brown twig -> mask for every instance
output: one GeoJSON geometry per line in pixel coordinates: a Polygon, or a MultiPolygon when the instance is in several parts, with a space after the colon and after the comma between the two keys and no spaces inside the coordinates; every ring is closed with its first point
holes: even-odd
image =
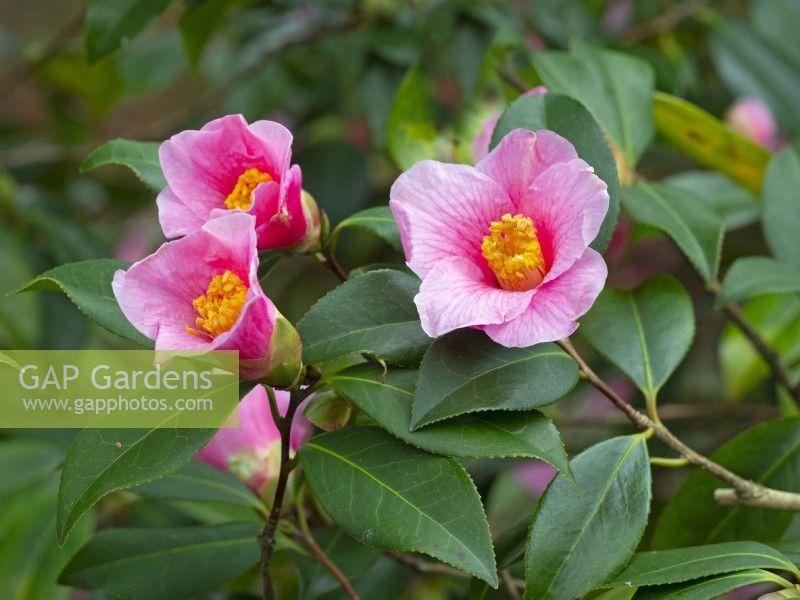
{"type": "Polygon", "coordinates": [[[607,384],[601,379],[596,374],[578,353],[567,338],[557,342],[576,363],[585,378],[627,416],[630,421],[643,431],[652,430],[659,439],[691,463],[730,485],[732,489],[717,490],[714,495],[718,502],[728,504],[733,503],[782,510],[800,511],[800,494],[775,490],[741,477],[695,451],[674,435],[663,423],[654,421],[624,400],[607,384]]]}
{"type": "Polygon", "coordinates": [[[409,555],[397,552],[385,552],[384,554],[396,562],[405,566],[420,574],[437,574],[451,576],[461,578],[471,578],[469,574],[443,564],[424,561],[409,555]]]}
{"type": "Polygon", "coordinates": [[[300,529],[296,532],[299,539],[304,543],[316,560],[318,562],[329,571],[331,575],[335,578],[346,594],[352,600],[360,600],[360,597],[348,579],[317,543],[311,534],[300,529]]]}
{"type": "Polygon", "coordinates": [[[277,425],[281,435],[281,452],[280,469],[273,504],[268,518],[259,538],[261,549],[260,569],[262,582],[262,592],[264,600],[275,600],[274,586],[271,575],[271,563],[275,545],[275,536],[279,522],[282,507],[287,488],[288,478],[294,465],[290,458],[290,442],[292,422],[297,409],[307,393],[298,389],[291,390],[289,405],[285,415],[277,425]]]}
{"type": "Polygon", "coordinates": [[[779,355],[763,338],[748,321],[737,304],[731,304],[722,309],[727,318],[737,326],[768,365],[772,372],[798,404],[800,404],[800,380],[794,381],[790,373],[783,364],[779,355]]]}
{"type": "Polygon", "coordinates": [[[670,9],[653,19],[640,24],[628,30],[621,36],[625,41],[632,42],[637,42],[652,36],[662,33],[671,29],[681,21],[692,16],[705,9],[709,6],[710,2],[701,0],[688,0],[686,1],[677,3],[670,9]]]}

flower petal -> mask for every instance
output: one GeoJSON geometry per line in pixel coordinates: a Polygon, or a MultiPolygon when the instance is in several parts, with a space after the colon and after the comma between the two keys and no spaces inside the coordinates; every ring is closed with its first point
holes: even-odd
{"type": "MultiPolygon", "coordinates": [[[[390,206],[397,222],[408,266],[423,279],[439,260],[453,256],[459,256],[471,259],[477,264],[486,264],[481,257],[481,241],[488,232],[489,223],[513,208],[505,192],[492,180],[472,167],[465,165],[447,164],[428,160],[417,163],[399,177],[390,190],[390,206]]],[[[483,266],[484,272],[489,276],[488,266],[483,266]]]]}
{"type": "Polygon", "coordinates": [[[122,311],[134,327],[151,339],[155,340],[158,349],[183,349],[208,347],[201,339],[184,331],[186,326],[192,326],[197,316],[191,301],[206,292],[208,284],[215,275],[230,270],[249,283],[250,287],[257,286],[257,255],[255,249],[254,217],[243,213],[233,213],[222,218],[208,222],[201,228],[181,239],[163,244],[156,252],[131,266],[127,271],[117,271],[111,286],[122,311]]]}
{"type": "Polygon", "coordinates": [[[582,255],[570,268],[555,280],[542,284],[537,290],[526,310],[519,316],[501,324],[483,327],[484,331],[496,342],[507,347],[528,347],[536,344],[564,339],[577,329],[577,319],[588,311],[603,288],[607,274],[607,268],[602,256],[591,248],[587,248],[582,255]]]}
{"type": "Polygon", "coordinates": [[[576,159],[578,155],[570,142],[554,132],[545,130],[534,132],[522,129],[516,129],[507,134],[491,152],[477,164],[476,168],[496,181],[508,194],[515,206],[519,206],[527,190],[537,177],[552,165],[576,159]]]}
{"type": "Polygon", "coordinates": [[[473,161],[478,162],[482,160],[489,152],[493,131],[500,118],[501,114],[499,112],[488,117],[484,122],[479,132],[473,140],[472,151],[473,161]]]}
{"type": "Polygon", "coordinates": [[[453,330],[466,327],[503,323],[518,316],[525,310],[534,294],[534,290],[519,292],[503,290],[487,280],[482,271],[475,263],[463,257],[449,257],[438,262],[422,282],[419,293],[415,298],[423,329],[430,337],[437,337],[453,330]]]}
{"type": "Polygon", "coordinates": [[[157,202],[159,221],[165,237],[169,239],[186,235],[200,228],[207,219],[207,214],[197,214],[197,205],[187,206],[168,186],[157,195],[157,202]]]}
{"type": "Polygon", "coordinates": [[[188,130],[177,134],[162,144],[159,150],[159,159],[169,186],[176,196],[197,206],[197,212],[209,213],[212,209],[224,207],[224,200],[233,189],[240,175],[249,168],[254,167],[268,173],[277,181],[281,180],[290,163],[292,137],[290,132],[280,124],[268,121],[258,121],[249,126],[242,115],[230,115],[212,121],[199,130],[188,130]]]}
{"type": "Polygon", "coordinates": [[[256,228],[259,249],[269,249],[289,247],[301,240],[306,233],[307,224],[301,200],[302,175],[299,165],[293,165],[276,190],[270,190],[264,183],[254,190],[254,197],[250,212],[257,217],[256,228]]]}
{"type": "Polygon", "coordinates": [[[579,258],[598,233],[608,209],[609,199],[606,184],[593,173],[593,169],[580,158],[571,161],[555,164],[539,175],[525,194],[521,208],[522,212],[533,219],[539,232],[539,238],[548,270],[543,283],[552,281],[563,273],[579,258]]]}

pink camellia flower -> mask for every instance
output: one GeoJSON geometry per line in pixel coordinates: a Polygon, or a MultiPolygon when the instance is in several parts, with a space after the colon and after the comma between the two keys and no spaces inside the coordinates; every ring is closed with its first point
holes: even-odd
{"type": "Polygon", "coordinates": [[[471,327],[483,330],[494,340],[507,347],[523,347],[564,338],[577,328],[576,320],[590,308],[604,284],[608,271],[601,255],[588,246],[598,232],[608,208],[607,186],[580,157],[568,141],[551,131],[512,130],[476,167],[427,161],[419,162],[397,179],[390,192],[390,206],[397,221],[408,266],[423,280],[416,301],[424,331],[433,338],[459,328],[471,327]]]}
{"type": "MultiPolygon", "coordinates": [[[[239,402],[239,428],[221,428],[206,446],[198,453],[197,458],[220,469],[229,471],[243,480],[257,493],[262,493],[267,484],[277,477],[280,466],[280,433],[272,418],[267,393],[263,386],[257,385],[239,402]]],[[[296,451],[311,433],[311,425],[299,412],[293,421],[290,442],[291,451],[296,451]]],[[[289,404],[289,393],[281,390],[275,391],[279,411],[284,415],[289,404]]]]}
{"type": "Polygon", "coordinates": [[[173,238],[186,235],[200,228],[207,221],[233,211],[255,215],[258,249],[313,246],[319,238],[319,212],[311,196],[302,192],[302,178],[300,166],[290,165],[292,134],[277,122],[262,120],[248,125],[242,115],[229,115],[210,122],[198,130],[183,131],[163,143],[159,150],[160,163],[168,184],[158,195],[157,202],[161,226],[166,237],[173,238]]]}
{"type": "Polygon", "coordinates": [[[300,368],[300,340],[295,330],[280,314],[260,286],[257,273],[259,261],[256,246],[255,217],[244,213],[233,213],[205,223],[201,228],[181,239],[163,244],[155,253],[134,264],[126,271],[116,271],[112,284],[113,290],[122,311],[134,327],[147,337],[153,339],[157,350],[239,350],[240,376],[249,379],[272,377],[282,380],[295,376],[300,368]]]}
{"type": "Polygon", "coordinates": [[[772,151],[779,149],[782,144],[775,119],[768,105],[758,98],[746,98],[736,101],[728,110],[725,117],[730,127],[735,131],[772,151]]]}
{"type": "MultiPolygon", "coordinates": [[[[474,162],[478,162],[488,154],[494,129],[501,116],[501,112],[497,112],[485,120],[478,134],[473,141],[472,153],[474,162]]],[[[520,97],[525,97],[547,93],[549,89],[544,86],[537,86],[523,93],[520,97]]]]}

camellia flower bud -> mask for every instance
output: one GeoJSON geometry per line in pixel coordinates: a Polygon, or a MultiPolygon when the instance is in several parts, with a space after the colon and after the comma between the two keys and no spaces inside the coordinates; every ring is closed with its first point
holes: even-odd
{"type": "Polygon", "coordinates": [[[746,98],[737,101],[729,108],[725,116],[726,121],[733,130],[750,139],[770,150],[778,150],[781,144],[775,119],[768,105],[758,98],[746,98]]]}
{"type": "MultiPolygon", "coordinates": [[[[256,385],[239,403],[239,428],[223,428],[219,430],[205,448],[198,453],[197,458],[213,466],[230,472],[244,481],[257,493],[262,494],[269,488],[269,484],[277,478],[280,466],[280,433],[272,418],[267,394],[263,385],[256,385]]],[[[311,424],[298,412],[293,421],[290,439],[290,449],[295,452],[311,433],[311,424]]],[[[275,390],[276,400],[280,412],[284,415],[288,406],[290,396],[288,392],[275,390]]]]}
{"type": "Polygon", "coordinates": [[[321,217],[319,208],[313,196],[305,190],[302,190],[301,197],[302,213],[306,223],[305,235],[292,248],[297,251],[308,252],[314,252],[318,251],[320,247],[321,225],[321,217]]]}
{"type": "Polygon", "coordinates": [[[241,115],[229,115],[210,122],[200,129],[181,132],[163,143],[159,151],[160,163],[168,184],[157,197],[160,223],[166,237],[173,238],[186,235],[198,229],[207,221],[229,213],[244,212],[254,216],[259,250],[295,247],[309,237],[314,218],[309,219],[301,199],[302,177],[300,167],[291,163],[292,134],[279,123],[263,120],[248,124],[241,115]]]}
{"type": "MultiPolygon", "coordinates": [[[[500,118],[501,113],[497,112],[486,119],[483,123],[481,129],[474,139],[472,149],[473,160],[477,162],[484,158],[489,152],[492,136],[495,128],[500,118]]],[[[526,97],[543,94],[549,91],[547,87],[543,86],[537,86],[523,93],[520,97],[526,97]]]]}
{"type": "Polygon", "coordinates": [[[598,233],[608,209],[609,199],[606,185],[578,155],[568,140],[551,131],[534,132],[518,129],[509,133],[476,167],[421,160],[397,179],[390,191],[390,207],[396,219],[408,266],[423,280],[415,300],[424,331],[433,338],[457,329],[469,327],[483,330],[494,341],[508,347],[524,347],[565,338],[577,329],[577,319],[588,311],[604,285],[608,270],[601,255],[588,246],[598,233]]]}
{"type": "Polygon", "coordinates": [[[261,289],[258,279],[258,252],[256,248],[255,217],[242,213],[233,213],[205,223],[201,228],[179,240],[163,244],[155,253],[134,264],[126,271],[117,271],[112,282],[113,290],[122,311],[134,327],[155,341],[156,350],[239,350],[240,377],[247,379],[262,379],[283,387],[297,383],[301,369],[299,336],[261,289]]]}

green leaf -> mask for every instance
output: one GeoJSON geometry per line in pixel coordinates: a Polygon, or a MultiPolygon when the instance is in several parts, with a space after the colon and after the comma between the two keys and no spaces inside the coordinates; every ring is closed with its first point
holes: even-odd
{"type": "Polygon", "coordinates": [[[650,143],[654,132],[652,113],[652,100],[655,78],[653,68],[645,61],[631,55],[595,47],[577,40],[571,43],[570,52],[554,51],[537,52],[533,54],[533,61],[537,71],[544,83],[551,91],[572,96],[592,110],[609,133],[615,144],[624,154],[628,166],[633,166],[650,143]]]}
{"type": "Polygon", "coordinates": [[[384,379],[380,367],[365,364],[356,366],[338,373],[326,380],[338,393],[349,400],[387,431],[409,444],[433,453],[463,458],[522,457],[541,458],[563,472],[569,473],[568,460],[557,430],[551,421],[537,411],[513,412],[495,411],[466,416],[433,425],[414,432],[408,431],[418,374],[416,370],[404,369],[390,369],[384,379]]]}
{"type": "Polygon", "coordinates": [[[88,57],[91,62],[96,62],[126,44],[147,27],[170,4],[172,0],[150,0],[143,2],[136,0],[90,0],[87,10],[84,34],[88,57]]]}
{"type": "Polygon", "coordinates": [[[758,144],[736,133],[726,125],[699,107],[685,100],[657,91],[654,97],[654,118],[659,134],[683,152],[702,165],[725,174],[751,192],[757,195],[760,191],[764,172],[770,159],[770,153],[758,144]]]}
{"type": "Polygon", "coordinates": [[[706,205],[724,222],[726,230],[736,229],[759,221],[762,205],[755,196],[723,174],[717,171],[683,171],[660,181],[674,188],[684,189],[695,196],[703,198],[706,205]]]}
{"type": "Polygon", "coordinates": [[[774,37],[775,31],[765,35],[722,17],[713,20],[713,27],[710,39],[711,56],[720,74],[730,89],[737,95],[761,98],[769,105],[782,129],[792,133],[800,131],[800,118],[796,109],[796,99],[800,94],[800,75],[798,71],[799,64],[795,64],[785,55],[773,48],[770,38],[774,37]]]}
{"type": "Polygon", "coordinates": [[[168,185],[161,169],[158,155],[159,143],[138,141],[117,138],[106,143],[92,151],[83,162],[80,167],[81,172],[90,171],[102,166],[111,164],[127,167],[148,187],[154,191],[159,192],[168,185]]]}
{"type": "Polygon", "coordinates": [[[800,197],[797,192],[800,187],[800,151],[794,147],[790,147],[775,156],[769,166],[765,177],[762,196],[764,205],[762,225],[767,244],[774,255],[781,261],[800,270],[800,246],[797,239],[797,233],[800,229],[800,197]]]}
{"type": "Polygon", "coordinates": [[[416,63],[408,70],[399,87],[390,108],[387,125],[387,145],[390,156],[401,170],[407,170],[416,162],[425,159],[445,158],[449,144],[442,138],[437,130],[435,119],[435,108],[432,92],[429,88],[422,68],[416,63]]]}
{"type": "Polygon", "coordinates": [[[19,289],[16,293],[31,291],[53,291],[65,293],[68,297],[84,315],[115,334],[146,347],[152,347],[153,343],[132,326],[121,311],[111,288],[111,283],[115,271],[128,268],[129,263],[113,259],[94,259],[59,266],[42,273],[19,289]]]}
{"type": "Polygon", "coordinates": [[[644,395],[654,398],[682,359],[691,345],[695,324],[692,303],[687,293],[675,279],[666,275],[654,275],[633,290],[627,291],[607,287],[581,322],[580,332],[589,344],[631,378],[644,395]]]}
{"type": "Polygon", "coordinates": [[[197,65],[207,42],[216,29],[223,23],[225,14],[230,5],[227,0],[202,0],[189,7],[178,23],[178,27],[186,54],[193,67],[197,65]]]}
{"type": "Polygon", "coordinates": [[[708,576],[751,569],[769,569],[787,571],[798,574],[798,568],[779,552],[765,545],[755,542],[741,541],[667,550],[644,552],[636,554],[630,564],[608,585],[615,586],[629,585],[638,586],[648,586],[668,584],[703,578],[708,576]]]}
{"type": "Polygon", "coordinates": [[[193,460],[177,471],[134,488],[131,491],[141,496],[169,500],[182,500],[229,503],[247,507],[263,513],[265,509],[264,504],[242,481],[227,473],[197,460],[193,460]]]}
{"type": "Polygon", "coordinates": [[[19,600],[68,600],[73,591],[56,583],[59,572],[87,537],[94,525],[93,519],[85,519],[64,546],[59,547],[56,537],[55,514],[58,489],[58,467],[63,457],[63,451],[49,443],[28,438],[0,440],[0,558],[0,598],[19,600]]]}
{"type": "Polygon", "coordinates": [[[800,292],[800,270],[785,265],[770,257],[746,257],[736,260],[727,272],[723,281],[716,303],[719,307],[767,294],[800,292]]]}
{"type": "MultiPolygon", "coordinates": [[[[695,470],[688,478],[663,511],[653,534],[652,545],[655,549],[673,548],[737,540],[752,540],[768,543],[779,540],[793,518],[791,513],[766,509],[720,506],[713,499],[713,491],[723,485],[717,479],[703,471],[695,470]]],[[[800,491],[800,480],[797,476],[800,471],[800,418],[784,418],[763,423],[738,435],[711,455],[711,459],[740,476],[776,489],[796,492],[800,491]]]]}
{"type": "Polygon", "coordinates": [[[381,238],[397,251],[401,250],[401,242],[398,229],[392,213],[388,206],[379,206],[365,209],[350,216],[338,224],[331,234],[328,244],[334,246],[342,232],[349,228],[354,228],[369,232],[381,238]]]}
{"type": "Polygon", "coordinates": [[[322,362],[355,353],[371,353],[390,363],[404,365],[417,363],[431,342],[420,326],[418,313],[412,297],[419,291],[419,280],[414,276],[394,270],[378,270],[366,273],[344,283],[325,296],[311,308],[299,323],[297,328],[303,341],[304,359],[306,363],[322,362]]]}
{"type": "Polygon", "coordinates": [[[218,525],[179,528],[105,529],[96,534],[78,553],[62,572],[61,581],[68,585],[94,590],[101,590],[115,596],[134,599],[153,600],[204,596],[255,564],[259,558],[258,534],[261,526],[256,523],[230,523],[218,525]]]}
{"type": "Polygon", "coordinates": [[[356,427],[316,436],[301,447],[300,460],[310,486],[323,508],[344,531],[362,542],[385,550],[422,552],[472,574],[496,588],[497,577],[489,529],[479,496],[469,476],[454,459],[434,456],[405,444],[378,428],[356,427]]]}
{"type": "Polygon", "coordinates": [[[723,222],[714,211],[705,205],[703,198],[684,190],[673,188],[664,184],[640,182],[635,186],[627,189],[623,195],[623,208],[635,220],[660,229],[670,236],[687,257],[703,279],[708,283],[716,278],[721,251],[724,228],[723,222]]]}
{"type": "Polygon", "coordinates": [[[786,583],[778,577],[767,571],[759,570],[750,570],[741,572],[713,577],[702,581],[666,586],[660,586],[648,588],[639,591],[635,596],[636,600],[708,600],[712,598],[719,598],[728,592],[747,586],[759,583],[786,583]]]}
{"type": "Polygon", "coordinates": [[[69,448],[61,475],[57,520],[58,539],[63,542],[75,524],[92,505],[109,493],[142,484],[175,471],[187,463],[211,438],[216,430],[210,429],[180,429],[158,428],[149,430],[137,429],[84,429],[76,436],[69,448]]]}
{"type": "Polygon", "coordinates": [[[800,565],[800,539],[790,539],[777,542],[770,543],[771,547],[778,551],[795,565],[800,565]]]}
{"type": "Polygon", "coordinates": [[[567,394],[577,381],[578,371],[575,362],[553,344],[541,344],[527,348],[506,348],[495,343],[480,331],[465,329],[441,337],[435,340],[423,359],[411,417],[411,427],[415,429],[451,417],[468,413],[491,410],[527,410],[552,403],[567,394]]]}
{"type": "Polygon", "coordinates": [[[525,600],[535,600],[577,598],[606,581],[623,567],[633,554],[645,529],[651,498],[651,477],[646,441],[641,434],[610,439],[587,449],[571,461],[579,496],[563,475],[557,475],[543,496],[532,524],[526,551],[526,577],[525,600]]]}
{"type": "Polygon", "coordinates": [[[508,106],[496,125],[492,139],[492,147],[496,146],[502,138],[514,129],[521,128],[533,131],[548,129],[554,131],[572,143],[580,157],[593,167],[597,176],[607,184],[610,202],[608,211],[598,235],[590,246],[601,253],[608,245],[615,228],[619,212],[620,195],[616,164],[605,133],[590,112],[577,100],[560,94],[549,93],[547,94],[520,98],[508,106]]]}

